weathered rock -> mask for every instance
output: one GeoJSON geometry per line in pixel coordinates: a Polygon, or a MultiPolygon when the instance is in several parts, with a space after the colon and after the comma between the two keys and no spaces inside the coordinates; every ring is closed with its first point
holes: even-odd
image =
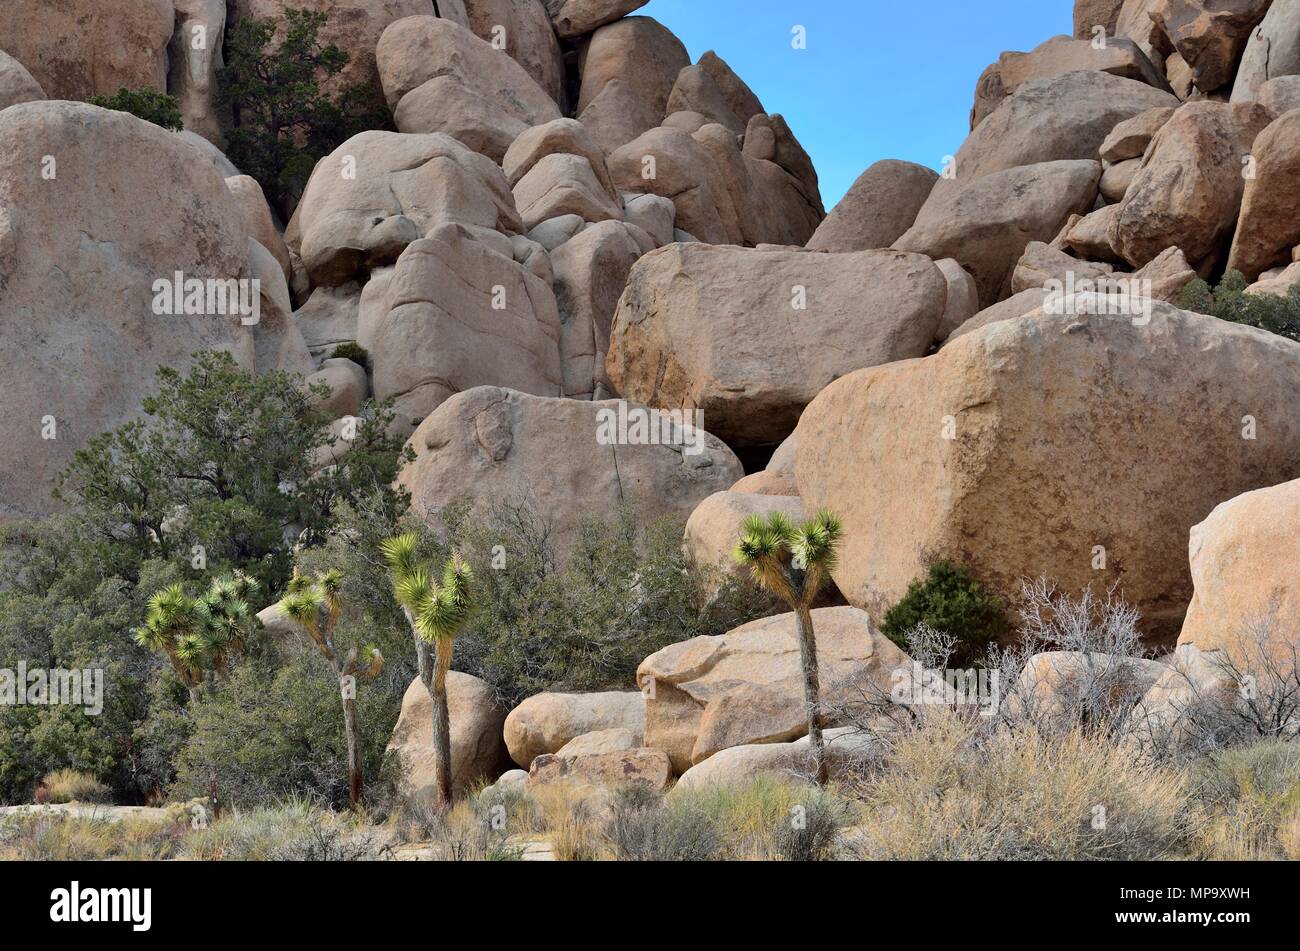
{"type": "Polygon", "coordinates": [[[948,287],[945,309],[936,333],[936,340],[942,341],[979,311],[978,288],[973,278],[958,262],[952,259],[940,259],[934,263],[946,280],[948,287]]]}
{"type": "Polygon", "coordinates": [[[1132,273],[1131,278],[1139,282],[1151,281],[1149,297],[1153,300],[1176,304],[1184,287],[1198,277],[1197,273],[1192,268],[1179,248],[1172,247],[1165,250],[1145,266],[1132,273]]]}
{"type": "Polygon", "coordinates": [[[634,266],[614,320],[606,369],[613,387],[627,398],[666,409],[702,409],[709,430],[732,445],[775,445],[792,431],[804,406],[828,383],[853,369],[924,355],[936,335],[946,302],[947,286],[943,274],[926,258],[886,250],[830,255],[793,251],[762,251],[694,244],[669,246],[646,255],[634,266]]]}
{"type": "Polygon", "coordinates": [[[247,232],[274,256],[284,273],[287,282],[292,276],[289,252],[259,183],[250,176],[241,175],[226,178],[226,184],[239,206],[247,232]]]}
{"type": "Polygon", "coordinates": [[[301,236],[300,254],[315,284],[330,286],[344,284],[377,265],[394,263],[407,244],[449,222],[516,235],[524,231],[506,178],[497,164],[446,135],[406,135],[372,130],[353,137],[320,162],[310,179],[295,216],[301,236]]]}
{"type": "MultiPolygon", "coordinates": [[[[1030,316],[953,337],[935,357],[856,372],[832,384],[808,408],[800,421],[797,472],[800,495],[810,508],[830,507],[846,526],[835,578],[847,600],[880,616],[924,570],[923,553],[965,564],[995,590],[1011,595],[1021,579],[1047,576],[1069,591],[1118,583],[1126,600],[1140,610],[1150,635],[1172,640],[1191,596],[1191,576],[1181,563],[1187,532],[1213,505],[1247,490],[1300,475],[1300,424],[1286,403],[1300,379],[1300,346],[1278,336],[1154,303],[1148,324],[1110,315],[1030,316]],[[1257,420],[1258,439],[1243,441],[1244,415],[1257,420]],[[1105,548],[1107,568],[1094,571],[1095,545],[1105,548]]],[[[1099,303],[1080,298],[1075,309],[1099,303]]]]}
{"type": "MultiPolygon", "coordinates": [[[[805,736],[791,742],[748,744],[724,749],[688,769],[681,775],[673,789],[673,794],[715,788],[726,788],[751,782],[758,773],[769,773],[790,779],[811,781],[813,774],[810,740],[805,736]]],[[[853,727],[840,727],[825,730],[823,735],[830,778],[836,780],[849,777],[873,755],[885,750],[877,740],[853,727]]]]}
{"type": "MultiPolygon", "coordinates": [[[[451,737],[451,765],[453,794],[462,795],[483,779],[496,779],[505,763],[505,750],[501,735],[507,713],[489,684],[471,675],[451,670],[447,675],[447,692],[451,737]]],[[[399,759],[401,773],[399,788],[403,795],[411,797],[433,796],[435,781],[431,699],[423,682],[417,677],[410,684],[404,696],[399,717],[386,751],[399,759]]]]}
{"type": "Polygon", "coordinates": [[[872,165],[857,179],[843,198],[816,230],[807,246],[810,250],[846,252],[887,248],[911,227],[938,179],[938,175],[931,169],[913,163],[894,160],[883,160],[872,165]]]}
{"type": "Polygon", "coordinates": [[[1074,36],[1081,39],[1093,39],[1096,34],[1096,28],[1100,26],[1108,38],[1114,36],[1120,13],[1125,0],[1075,0],[1074,11],[1074,36]]]}
{"type": "Polygon", "coordinates": [[[559,119],[531,128],[522,134],[511,145],[503,159],[502,165],[512,189],[544,159],[555,154],[566,154],[586,158],[606,197],[613,201],[621,200],[609,174],[604,154],[583,125],[575,119],[559,119]]]}
{"type": "Polygon", "coordinates": [[[797,497],[799,494],[794,469],[797,446],[797,437],[793,433],[776,448],[763,471],[745,477],[734,484],[730,490],[734,492],[749,492],[758,494],[797,497]]]}
{"type": "Polygon", "coordinates": [[[628,197],[624,210],[625,222],[641,227],[652,237],[657,248],[674,242],[676,210],[673,200],[657,195],[643,194],[628,197]]]}
{"type": "Polygon", "coordinates": [[[582,515],[611,513],[621,504],[632,504],[646,520],[673,514],[684,519],[704,497],[730,487],[744,472],[738,460],[718,439],[700,430],[681,427],[664,414],[644,414],[641,408],[614,401],[594,402],[540,398],[495,387],[481,387],[451,397],[423,422],[409,443],[418,457],[404,469],[398,481],[411,492],[414,513],[434,521],[445,506],[459,498],[487,501],[527,496],[552,523],[551,541],[561,554],[573,543],[582,515]],[[652,443],[643,442],[636,422],[647,417],[652,443]],[[620,417],[627,419],[626,440],[616,431],[620,417]]]}
{"type": "Polygon", "coordinates": [[[581,155],[554,153],[541,158],[514,186],[513,193],[525,228],[530,229],[546,220],[568,214],[576,214],[589,222],[622,220],[622,205],[606,192],[590,161],[581,155]]]}
{"type": "Polygon", "coordinates": [[[1175,113],[1176,109],[1167,105],[1145,111],[1122,121],[1114,126],[1101,145],[1099,152],[1100,159],[1114,163],[1141,158],[1153,138],[1175,113]]]}
{"type": "Polygon", "coordinates": [[[187,280],[250,281],[256,277],[240,212],[221,175],[180,138],[130,115],[64,101],[34,101],[11,106],[0,117],[0,276],[0,351],[11,357],[0,381],[0,399],[13,423],[6,428],[8,450],[0,464],[0,517],[50,512],[53,480],[88,437],[116,427],[140,413],[140,399],[153,390],[157,365],[186,369],[195,350],[229,350],[246,370],[255,368],[253,327],[244,326],[233,302],[208,314],[159,314],[160,305],[174,302],[171,285],[178,271],[187,280]],[[162,220],[188,223],[184,229],[141,227],[142,209],[152,209],[162,220]],[[49,155],[57,161],[57,184],[41,178],[49,155]]]}
{"type": "Polygon", "coordinates": [[[1127,192],[1112,223],[1111,244],[1130,264],[1141,267],[1170,245],[1180,247],[1192,263],[1197,265],[1227,242],[1237,219],[1245,184],[1244,165],[1257,135],[1273,120],[1270,112],[1256,103],[1227,104],[1207,101],[1184,104],[1156,135],[1145,153],[1142,166],[1127,192]]]}
{"type": "Polygon", "coordinates": [[[0,50],[0,110],[25,102],[42,100],[46,98],[44,91],[28,70],[15,58],[0,50]]]}
{"type": "Polygon", "coordinates": [[[324,287],[316,289],[301,308],[293,313],[293,317],[303,336],[305,344],[316,359],[329,356],[339,344],[358,341],[358,311],[362,290],[358,283],[352,282],[338,287],[324,287]]]}
{"type": "Polygon", "coordinates": [[[912,228],[892,244],[895,249],[923,253],[934,259],[954,258],[971,274],[979,287],[981,305],[987,307],[1001,299],[1017,261],[1030,241],[1052,241],[1071,214],[1084,213],[1094,205],[1101,172],[1100,163],[1093,161],[1058,161],[1010,169],[981,177],[937,203],[932,195],[912,228]]]}
{"type": "Polygon", "coordinates": [[[1270,79],[1259,87],[1256,97],[1258,102],[1267,108],[1275,115],[1280,116],[1284,113],[1300,107],[1300,75],[1287,75],[1270,79]]]}
{"type": "MultiPolygon", "coordinates": [[[[950,334],[945,342],[949,343],[992,324],[1025,316],[1041,308],[1048,297],[1049,291],[1042,285],[1031,285],[1000,302],[982,310],[950,334]]],[[[1032,271],[1028,271],[1023,275],[1026,280],[1032,275],[1032,271]]],[[[1033,256],[1030,257],[1030,268],[1034,266],[1033,256]]],[[[1086,266],[1086,262],[1075,262],[1079,265],[1086,266]]],[[[1058,273],[1046,278],[1059,277],[1058,273]]]]}
{"type": "Polygon", "coordinates": [[[1166,665],[1154,660],[1095,652],[1051,651],[1037,654],[1029,659],[1006,699],[1010,711],[1029,715],[1039,723],[1060,722],[1066,717],[1079,714],[1081,706],[1103,702],[1119,707],[1130,707],[1143,697],[1170,669],[1166,665]]]}
{"type": "Polygon", "coordinates": [[[1161,0],[1125,0],[1116,22],[1115,35],[1131,39],[1137,43],[1158,70],[1164,68],[1166,56],[1173,51],[1169,39],[1151,18],[1151,12],[1161,0]]]}
{"type": "Polygon", "coordinates": [[[1100,182],[1099,189],[1103,199],[1111,203],[1118,203],[1122,201],[1141,167],[1141,160],[1134,158],[1110,166],[1104,171],[1100,182]]]}
{"type": "MultiPolygon", "coordinates": [[[[1032,242],[1016,266],[1012,279],[1012,291],[1016,296],[1027,290],[1045,288],[1049,281],[1066,281],[1068,275],[1072,273],[1075,280],[1099,278],[1111,273],[1113,269],[1107,265],[1079,259],[1041,242],[1032,242]]],[[[1023,314],[1039,306],[1042,302],[1036,298],[1025,298],[1034,302],[1023,314]]],[[[1022,316],[1018,313],[1011,316],[1022,316]]]]}
{"type": "Polygon", "coordinates": [[[561,784],[615,788],[631,784],[641,784],[660,791],[667,789],[671,783],[673,773],[667,756],[663,751],[655,749],[629,749],[564,756],[545,753],[534,760],[529,772],[527,789],[531,791],[548,785],[561,784]]]}
{"type": "Polygon", "coordinates": [[[604,222],[588,228],[555,250],[552,256],[555,278],[553,285],[561,321],[561,350],[564,373],[564,392],[570,398],[591,399],[600,391],[604,396],[612,392],[605,370],[612,321],[630,271],[643,252],[623,225],[617,222],[604,222]]]}
{"type": "Polygon", "coordinates": [[[737,134],[743,134],[751,117],[765,112],[759,99],[729,65],[712,51],[707,51],[696,64],[682,69],[677,76],[666,106],[667,113],[684,112],[697,112],[711,122],[719,123],[737,134]]]}
{"type": "Polygon", "coordinates": [[[330,387],[330,395],[322,401],[321,408],[330,413],[333,418],[358,415],[368,393],[368,383],[365,369],[349,359],[334,358],[323,361],[319,370],[306,378],[306,385],[321,383],[330,387]]]}
{"type": "Polygon", "coordinates": [[[938,181],[917,220],[927,219],[933,206],[943,206],[954,195],[986,175],[1009,169],[1053,161],[1096,159],[1104,141],[1118,123],[1157,107],[1176,107],[1179,101],[1170,93],[1135,80],[1092,70],[1078,70],[1023,84],[974,130],[953,159],[950,173],[938,181]]]}
{"type": "Polygon", "coordinates": [[[638,691],[610,691],[584,694],[543,693],[527,698],[510,712],[504,723],[504,740],[511,758],[522,767],[528,768],[539,755],[557,753],[576,738],[602,731],[625,730],[636,740],[634,746],[640,747],[645,725],[645,700],[638,691]]]}
{"type": "MultiPolygon", "coordinates": [[[[638,668],[637,681],[645,695],[645,745],[667,751],[678,774],[723,749],[753,743],[778,743],[796,739],[806,733],[807,717],[794,614],[784,614],[745,624],[723,635],[698,637],[666,647],[647,658],[638,668]]],[[[849,606],[813,610],[823,703],[860,694],[864,686],[875,685],[887,696],[894,685],[894,672],[911,664],[906,654],[874,629],[865,613],[849,606]]]]}
{"type": "Polygon", "coordinates": [[[583,229],[587,223],[578,214],[567,214],[543,221],[527,233],[528,239],[539,244],[548,252],[553,252],[583,229]]]}
{"type": "Polygon", "coordinates": [[[513,141],[527,129],[561,117],[554,101],[519,64],[453,21],[429,16],[419,16],[401,19],[384,30],[375,52],[383,88],[398,129],[405,133],[446,133],[499,164],[513,141]]]}
{"type": "Polygon", "coordinates": [[[745,519],[755,515],[765,517],[772,512],[781,512],[797,525],[805,521],[806,513],[802,503],[797,497],[733,491],[715,493],[697,506],[687,522],[683,538],[683,547],[689,559],[700,568],[716,572],[717,583],[726,577],[742,577],[749,570],[736,563],[733,553],[741,535],[745,519]]]}
{"type": "Polygon", "coordinates": [[[1288,297],[1291,287],[1300,282],[1300,263],[1293,263],[1284,268],[1275,268],[1260,274],[1259,280],[1247,287],[1244,293],[1259,295],[1265,294],[1283,297],[1288,297]]]}
{"type": "Polygon", "coordinates": [[[806,185],[775,162],[742,154],[735,134],[715,123],[708,123],[693,133],[666,126],[655,128],[617,149],[609,158],[609,170],[617,187],[624,192],[652,193],[673,200],[677,211],[677,226],[705,243],[746,245],[771,244],[802,246],[809,240],[825,215],[818,198],[810,199],[806,185]]]}
{"type": "Polygon", "coordinates": [[[48,0],[6,0],[0,7],[0,48],[19,61],[51,99],[84,101],[98,94],[114,94],[119,88],[167,90],[168,47],[173,35],[175,8],[173,0],[104,0],[52,3],[48,0]]]}
{"type": "Polygon", "coordinates": [[[1252,32],[1264,17],[1273,0],[1156,0],[1149,11],[1152,21],[1169,39],[1191,68],[1196,88],[1203,92],[1211,92],[1232,81],[1238,59],[1252,32]]]}
{"type": "Polygon", "coordinates": [[[1255,140],[1251,153],[1254,159],[1254,176],[1245,180],[1240,215],[1226,267],[1240,271],[1250,282],[1271,266],[1290,262],[1292,248],[1300,242],[1300,224],[1295,213],[1300,194],[1300,110],[1282,115],[1266,127],[1255,140]]]}
{"type": "Polygon", "coordinates": [[[611,155],[618,149],[659,125],[661,118],[650,105],[646,103],[629,83],[620,78],[610,79],[579,115],[579,119],[606,155],[611,155]]]}
{"type": "Polygon", "coordinates": [[[666,116],[668,100],[679,73],[691,64],[689,55],[680,40],[653,18],[638,16],[615,21],[596,30],[583,50],[580,59],[581,83],[578,110],[582,114],[605,90],[607,85],[614,80],[622,81],[656,119],[648,128],[658,124],[666,116]]]}
{"type": "Polygon", "coordinates": [[[650,0],[544,0],[555,30],[561,39],[570,39],[589,33],[646,5],[650,0]]]}
{"type": "Polygon", "coordinates": [[[643,738],[640,731],[635,731],[622,727],[583,734],[571,740],[555,753],[557,757],[573,757],[581,755],[602,754],[641,748],[643,738]]]}
{"type": "Polygon", "coordinates": [[[377,399],[395,399],[395,409],[401,420],[411,427],[455,393],[478,386],[508,386],[539,396],[560,397],[563,387],[560,351],[560,321],[552,289],[521,265],[478,242],[458,226],[448,225],[409,246],[399,259],[384,298],[386,308],[369,343],[377,399]]]}
{"type": "Polygon", "coordinates": [[[1230,101],[1257,101],[1259,88],[1270,79],[1300,73],[1300,4],[1294,0],[1274,0],[1260,24],[1251,32],[1237,70],[1230,101]]]}
{"type": "Polygon", "coordinates": [[[1112,246],[1109,234],[1113,223],[1119,212],[1119,205],[1108,205],[1083,217],[1070,228],[1064,237],[1063,246],[1085,260],[1115,263],[1122,263],[1123,259],[1112,246]]]}
{"type": "Polygon", "coordinates": [[[1249,492],[1219,504],[1205,520],[1191,529],[1189,549],[1194,593],[1179,637],[1178,646],[1193,645],[1202,651],[1223,651],[1242,669],[1257,668],[1266,654],[1282,671],[1290,670],[1300,655],[1300,584],[1293,567],[1300,562],[1300,481],[1293,481],[1249,492]]]}
{"type": "Polygon", "coordinates": [[[1131,712],[1127,725],[1127,734],[1139,742],[1156,745],[1165,753],[1183,741],[1196,738],[1195,722],[1208,712],[1207,708],[1226,710],[1241,702],[1241,687],[1231,670],[1231,661],[1218,651],[1203,652],[1193,645],[1185,644],[1177,647],[1171,656],[1168,667],[1131,712]]]}
{"type": "Polygon", "coordinates": [[[556,104],[562,107],[565,102],[565,77],[563,59],[558,41],[542,0],[464,0],[469,28],[481,39],[490,43],[504,43],[504,51],[519,63],[556,104]]]}

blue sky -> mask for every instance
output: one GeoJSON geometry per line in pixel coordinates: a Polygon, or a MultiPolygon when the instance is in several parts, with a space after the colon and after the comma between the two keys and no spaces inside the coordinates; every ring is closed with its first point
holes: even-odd
{"type": "Polygon", "coordinates": [[[969,131],[969,116],[975,84],[982,70],[1004,50],[1028,50],[1054,35],[1072,32],[1073,0],[910,0],[801,0],[654,0],[636,13],[655,17],[682,40],[694,59],[712,48],[751,86],[769,112],[783,114],[815,163],[828,211],[864,169],[881,158],[905,159],[939,169],[944,156],[955,153],[969,131]],[[792,50],[791,31],[796,24],[807,28],[807,50],[792,50]]]}

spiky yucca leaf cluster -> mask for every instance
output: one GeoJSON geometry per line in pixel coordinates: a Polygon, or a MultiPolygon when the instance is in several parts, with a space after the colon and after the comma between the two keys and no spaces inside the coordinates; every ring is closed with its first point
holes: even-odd
{"type": "Polygon", "coordinates": [[[139,645],[167,654],[187,686],[198,685],[206,671],[224,671],[232,659],[242,654],[247,640],[258,624],[247,600],[258,587],[257,580],[237,571],[233,576],[214,579],[206,592],[196,597],[189,596],[181,583],[171,584],[155,593],[148,601],[145,624],[135,631],[135,640],[139,645]]]}
{"type": "Polygon", "coordinates": [[[836,565],[836,547],[842,535],[842,522],[834,515],[823,508],[813,518],[797,528],[785,513],[774,511],[765,516],[753,515],[744,520],[741,537],[732,555],[739,564],[749,567],[755,582],[791,605],[810,605],[836,565]]]}
{"type": "Polygon", "coordinates": [[[409,612],[421,639],[430,643],[455,636],[468,616],[471,604],[472,570],[458,554],[454,554],[443,567],[440,579],[435,581],[427,568],[419,560],[419,541],[415,534],[407,533],[387,540],[381,544],[381,551],[391,570],[394,594],[399,603],[409,612]]]}

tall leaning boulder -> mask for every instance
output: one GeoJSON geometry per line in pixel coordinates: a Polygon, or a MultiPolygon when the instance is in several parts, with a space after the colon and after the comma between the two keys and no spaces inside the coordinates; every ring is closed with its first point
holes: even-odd
{"type": "Polygon", "coordinates": [[[847,252],[887,248],[912,226],[938,180],[938,175],[931,169],[909,162],[894,160],[883,160],[875,163],[860,175],[846,194],[817,229],[807,244],[809,250],[837,252],[847,252]]]}
{"type": "Polygon", "coordinates": [[[1068,590],[1118,584],[1125,598],[1141,610],[1148,633],[1167,644],[1177,633],[1193,589],[1184,554],[1188,531],[1218,504],[1248,490],[1300,475],[1300,424],[1292,399],[1300,383],[1300,345],[1279,336],[1156,303],[1145,326],[1118,315],[1032,316],[1000,322],[950,341],[935,357],[860,371],[831,384],[806,410],[798,429],[797,480],[809,508],[828,507],[844,518],[845,534],[835,578],[847,600],[879,617],[924,570],[926,556],[960,561],[1002,594],[1014,594],[1021,579],[1047,576],[1068,590]]]}
{"type": "Polygon", "coordinates": [[[43,100],[46,96],[40,85],[23,65],[13,57],[0,50],[0,110],[24,102],[43,100]]]}
{"type": "Polygon", "coordinates": [[[0,404],[6,408],[5,453],[0,462],[0,517],[49,512],[52,481],[88,437],[117,426],[138,414],[159,365],[185,368],[193,352],[205,348],[229,350],[246,368],[254,365],[252,330],[236,314],[170,315],[155,312],[156,283],[182,272],[186,279],[241,280],[255,277],[239,205],[218,171],[175,135],[129,115],[65,101],[19,103],[0,113],[0,256],[0,348],[8,364],[0,379],[0,404]],[[176,226],[140,227],[144,207],[176,226]]]}
{"type": "Polygon", "coordinates": [[[412,512],[435,521],[448,504],[462,498],[477,502],[527,500],[552,524],[551,542],[563,553],[573,544],[584,516],[606,517],[627,503],[648,520],[671,515],[684,520],[699,502],[715,492],[727,489],[744,474],[738,459],[721,441],[699,429],[684,429],[669,418],[620,401],[596,402],[531,396],[508,389],[484,386],[451,396],[419,426],[409,442],[417,458],[404,469],[398,481],[412,493],[412,512]]]}
{"type": "Polygon", "coordinates": [[[937,267],[924,256],[884,250],[842,254],[718,247],[696,243],[671,245],[648,254],[634,265],[611,327],[606,370],[614,388],[629,399],[666,409],[700,409],[708,430],[733,445],[776,445],[792,431],[804,407],[831,381],[856,369],[924,355],[935,338],[947,299],[947,282],[937,267]]]}
{"type": "Polygon", "coordinates": [[[1254,175],[1244,183],[1240,217],[1235,231],[1227,267],[1241,271],[1251,282],[1272,266],[1290,264],[1292,248],[1300,241],[1300,226],[1295,211],[1300,205],[1300,111],[1289,111],[1267,126],[1253,142],[1254,175]]]}
{"type": "Polygon", "coordinates": [[[1155,0],[1149,14],[1154,24],[1164,33],[1190,69],[1196,88],[1205,93],[1212,92],[1232,81],[1239,57],[1253,30],[1263,19],[1274,0],[1155,0]]]}
{"type": "Polygon", "coordinates": [[[1170,246],[1178,246],[1195,267],[1213,254],[1224,252],[1236,224],[1246,183],[1245,172],[1256,137],[1273,119],[1271,112],[1257,103],[1226,103],[1203,101],[1185,104],[1159,129],[1146,150],[1140,169],[1129,187],[1110,226],[1109,245],[1135,267],[1142,267],[1170,246]]]}

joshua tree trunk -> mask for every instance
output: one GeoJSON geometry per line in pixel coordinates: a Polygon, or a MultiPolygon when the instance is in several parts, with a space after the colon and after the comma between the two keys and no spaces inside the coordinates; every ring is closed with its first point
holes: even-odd
{"type": "Polygon", "coordinates": [[[807,606],[799,606],[795,608],[796,621],[804,683],[804,690],[808,719],[808,734],[812,750],[815,775],[818,784],[824,785],[830,780],[821,727],[819,720],[820,694],[818,660],[811,611],[807,606]]]}
{"type": "MultiPolygon", "coordinates": [[[[419,675],[430,696],[432,708],[432,738],[434,751],[436,802],[439,809],[449,808],[452,800],[452,774],[449,713],[446,686],[446,677],[451,664],[454,641],[449,638],[440,639],[436,646],[432,646],[417,635],[416,640],[419,675]]],[[[414,632],[414,618],[407,612],[414,632]]]]}
{"type": "Polygon", "coordinates": [[[361,736],[356,711],[355,698],[344,697],[343,704],[347,743],[348,780],[349,790],[348,795],[350,808],[356,809],[362,801],[363,777],[360,759],[361,755],[361,736]]]}

